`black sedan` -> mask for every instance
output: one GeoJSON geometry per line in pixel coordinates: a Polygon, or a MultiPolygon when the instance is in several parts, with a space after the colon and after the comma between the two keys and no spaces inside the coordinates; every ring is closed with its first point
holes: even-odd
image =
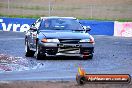
{"type": "Polygon", "coordinates": [[[26,54],[24,54],[28,57],[30,57],[34,56],[38,59],[43,59],[47,56],[78,56],[83,58],[84,59],[92,59],[94,51],[94,46],[95,42],[93,37],[87,32],[90,31],[90,27],[83,27],[76,18],[70,17],[41,17],[35,22],[31,25],[30,29],[26,32],[25,39],[25,50],[26,54]]]}

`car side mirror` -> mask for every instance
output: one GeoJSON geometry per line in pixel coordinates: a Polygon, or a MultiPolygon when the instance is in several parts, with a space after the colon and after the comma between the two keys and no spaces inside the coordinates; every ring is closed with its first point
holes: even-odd
{"type": "Polygon", "coordinates": [[[91,27],[89,26],[83,26],[83,27],[85,30],[87,32],[91,30],[91,27]]]}
{"type": "Polygon", "coordinates": [[[30,30],[35,31],[37,31],[37,28],[35,27],[30,27],[30,30]]]}
{"type": "Polygon", "coordinates": [[[31,27],[35,26],[35,23],[34,23],[30,25],[32,26],[31,27]]]}

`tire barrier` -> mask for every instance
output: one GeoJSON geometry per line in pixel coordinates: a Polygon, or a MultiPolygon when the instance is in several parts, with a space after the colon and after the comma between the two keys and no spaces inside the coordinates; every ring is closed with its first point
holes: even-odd
{"type": "MultiPolygon", "coordinates": [[[[82,25],[85,26],[90,26],[92,30],[88,32],[93,35],[101,35],[116,36],[128,37],[132,37],[132,22],[120,22],[114,21],[116,22],[112,21],[105,21],[89,20],[79,20],[82,25]]],[[[13,18],[1,17],[0,20],[0,31],[7,31],[22,32],[27,31],[30,27],[31,24],[36,21],[36,19],[30,18],[13,18]]]]}
{"type": "Polygon", "coordinates": [[[37,19],[25,18],[0,18],[0,30],[5,31],[10,31],[19,32],[23,32],[29,29],[30,25],[37,19]]]}
{"type": "Polygon", "coordinates": [[[98,21],[94,20],[96,21],[92,20],[80,20],[80,22],[81,24],[86,26],[90,26],[92,30],[89,32],[90,34],[95,35],[106,35],[113,36],[114,32],[114,22],[112,21],[98,21]]]}

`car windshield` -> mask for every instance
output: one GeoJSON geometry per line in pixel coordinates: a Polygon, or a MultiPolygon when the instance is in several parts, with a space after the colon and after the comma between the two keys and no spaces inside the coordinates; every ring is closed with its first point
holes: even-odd
{"type": "Polygon", "coordinates": [[[42,25],[41,29],[44,30],[72,30],[75,31],[73,30],[78,31],[83,31],[84,30],[81,24],[75,19],[70,19],[62,18],[58,18],[56,19],[47,19],[42,22],[41,27],[42,25]]]}

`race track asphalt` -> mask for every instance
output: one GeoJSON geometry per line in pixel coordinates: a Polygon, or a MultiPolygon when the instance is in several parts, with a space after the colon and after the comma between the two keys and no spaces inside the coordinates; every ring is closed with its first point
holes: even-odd
{"type": "MultiPolygon", "coordinates": [[[[26,59],[29,63],[31,67],[30,69],[26,70],[18,71],[17,70],[13,71],[4,71],[0,72],[0,80],[75,80],[75,76],[76,76],[79,65],[80,66],[84,68],[88,74],[130,74],[131,76],[132,72],[132,38],[117,37],[111,36],[94,35],[95,41],[96,42],[95,47],[95,51],[93,59],[89,60],[81,60],[81,58],[70,57],[66,57],[56,58],[52,57],[45,60],[37,60],[33,57],[25,57],[24,46],[24,33],[16,32],[0,32],[0,54],[3,54],[15,57],[20,57],[26,59]],[[33,69],[32,68],[32,67],[36,66],[37,64],[37,67],[33,69]]],[[[0,62],[1,65],[3,63],[1,62],[0,62]]],[[[17,58],[15,59],[19,59],[21,58],[17,58]]]]}

